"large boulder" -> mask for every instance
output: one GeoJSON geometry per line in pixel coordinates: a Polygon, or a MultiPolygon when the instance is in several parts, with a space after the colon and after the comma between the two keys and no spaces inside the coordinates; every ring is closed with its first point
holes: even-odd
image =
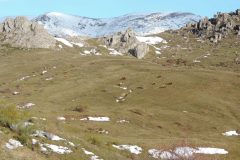
{"type": "Polygon", "coordinates": [[[55,47],[56,43],[56,40],[39,24],[38,23],[29,21],[27,18],[23,17],[17,17],[14,19],[8,18],[1,24],[0,25],[0,42],[4,44],[9,44],[14,47],[27,48],[51,48],[55,47]]]}
{"type": "Polygon", "coordinates": [[[103,42],[109,47],[113,48],[119,52],[125,54],[130,54],[138,58],[139,59],[141,59],[148,53],[149,49],[148,45],[144,43],[142,43],[137,40],[135,32],[131,29],[129,29],[123,32],[119,32],[113,35],[108,36],[103,38],[103,42]]]}

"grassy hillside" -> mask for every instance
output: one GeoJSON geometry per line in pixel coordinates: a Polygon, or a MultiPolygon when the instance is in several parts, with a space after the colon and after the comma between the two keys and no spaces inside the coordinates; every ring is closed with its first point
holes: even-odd
{"type": "MultiPolygon", "coordinates": [[[[236,55],[240,53],[239,45],[240,41],[233,37],[223,40],[218,46],[207,42],[202,43],[197,41],[196,36],[165,33],[159,35],[170,42],[156,47],[170,46],[161,50],[161,55],[156,56],[152,47],[151,52],[144,60],[138,60],[132,57],[122,56],[81,56],[78,49],[65,49],[61,51],[37,50],[21,50],[2,46],[0,52],[0,99],[9,104],[19,105],[31,102],[37,104],[27,111],[33,117],[45,117],[47,121],[33,120],[37,128],[56,134],[74,143],[77,147],[72,147],[73,153],[66,155],[60,155],[52,153],[47,155],[43,154],[37,149],[32,148],[31,145],[15,150],[7,150],[4,146],[8,139],[17,135],[4,126],[0,127],[2,133],[0,143],[1,148],[0,153],[2,159],[14,159],[18,160],[29,159],[69,160],[90,159],[82,152],[83,147],[106,160],[126,160],[131,159],[142,160],[151,159],[147,152],[149,148],[164,149],[176,146],[209,147],[223,148],[229,151],[229,155],[211,156],[204,156],[200,159],[236,159],[240,156],[239,147],[240,149],[239,137],[226,137],[221,134],[226,131],[240,129],[240,103],[239,99],[240,91],[240,66],[234,62],[236,55]],[[136,156],[126,151],[120,151],[113,148],[111,144],[131,144],[141,146],[144,150],[142,154],[136,156]],[[101,122],[79,121],[87,116],[110,116],[111,122],[101,122]],[[128,95],[123,103],[116,103],[116,98],[129,92],[130,88],[133,92],[128,95]],[[98,134],[99,130],[108,130],[109,134],[98,134]],[[125,91],[119,87],[120,83],[129,89],[125,91]],[[56,120],[58,116],[65,117],[65,121],[56,120]],[[116,123],[120,120],[126,120],[130,123],[116,123]],[[20,81],[23,76],[30,76],[30,78],[20,81]],[[20,95],[13,95],[13,91],[19,91],[20,95]],[[46,74],[40,74],[46,69],[46,74]],[[200,62],[194,63],[197,58],[200,62]],[[53,80],[45,80],[51,78],[53,80]]],[[[62,142],[54,142],[57,144],[66,145],[62,142]]]]}

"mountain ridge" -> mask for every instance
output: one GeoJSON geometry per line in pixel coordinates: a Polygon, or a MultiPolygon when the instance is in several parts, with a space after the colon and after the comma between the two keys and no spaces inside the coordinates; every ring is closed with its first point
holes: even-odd
{"type": "Polygon", "coordinates": [[[45,29],[47,29],[50,34],[61,37],[68,36],[80,36],[99,37],[112,34],[118,32],[125,30],[129,28],[133,28],[138,35],[147,35],[160,33],[166,30],[173,29],[178,29],[182,27],[191,22],[195,22],[199,21],[202,17],[192,13],[184,12],[150,13],[146,13],[136,14],[138,13],[127,14],[122,16],[110,18],[92,18],[61,13],[59,12],[50,12],[39,16],[32,20],[44,25],[45,29]]]}

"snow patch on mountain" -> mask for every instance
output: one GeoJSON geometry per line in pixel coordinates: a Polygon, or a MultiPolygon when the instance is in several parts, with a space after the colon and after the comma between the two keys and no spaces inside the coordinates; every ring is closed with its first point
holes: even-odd
{"type": "Polygon", "coordinates": [[[49,32],[51,34],[58,37],[71,36],[79,36],[98,37],[111,34],[117,32],[125,30],[131,28],[136,31],[137,35],[147,35],[159,33],[171,29],[178,29],[184,26],[190,22],[196,22],[202,18],[200,16],[189,13],[176,12],[170,13],[162,13],[140,14],[130,14],[118,17],[105,19],[90,18],[86,17],[76,16],[60,13],[55,12],[51,12],[40,16],[33,20],[43,25],[49,32]]]}

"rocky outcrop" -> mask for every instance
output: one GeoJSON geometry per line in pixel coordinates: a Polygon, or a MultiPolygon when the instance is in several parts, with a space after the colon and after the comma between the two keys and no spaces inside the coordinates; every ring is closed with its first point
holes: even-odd
{"type": "Polygon", "coordinates": [[[149,49],[148,45],[144,43],[142,43],[137,40],[135,32],[131,29],[129,29],[123,32],[119,32],[113,35],[109,36],[103,38],[103,42],[109,47],[113,48],[119,52],[125,54],[130,54],[138,58],[139,59],[141,59],[148,53],[149,49]]]}
{"type": "Polygon", "coordinates": [[[184,29],[190,30],[191,32],[195,34],[199,37],[203,39],[208,39],[212,42],[216,43],[220,41],[221,41],[221,39],[226,37],[230,34],[233,34],[240,35],[240,29],[238,25],[237,25],[240,21],[240,11],[239,9],[234,12],[228,13],[217,13],[214,17],[214,18],[209,19],[206,17],[198,22],[199,23],[192,24],[188,24],[184,29]]]}
{"type": "Polygon", "coordinates": [[[1,25],[0,23],[0,42],[4,44],[9,44],[13,47],[28,48],[51,48],[55,47],[56,41],[51,35],[49,35],[47,31],[42,26],[35,22],[30,21],[24,17],[18,17],[14,19],[9,18],[5,20],[1,25]]]}

